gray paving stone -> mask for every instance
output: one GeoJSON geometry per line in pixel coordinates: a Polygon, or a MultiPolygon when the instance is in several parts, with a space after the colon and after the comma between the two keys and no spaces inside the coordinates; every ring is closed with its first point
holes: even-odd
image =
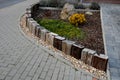
{"type": "Polygon", "coordinates": [[[79,71],[76,71],[75,78],[75,80],[80,80],[81,78],[81,76],[79,75],[83,74],[79,71]]]}
{"type": "Polygon", "coordinates": [[[102,20],[103,24],[102,22],[103,26],[102,24],[104,31],[105,32],[103,32],[105,36],[104,39],[105,37],[105,42],[107,43],[105,43],[107,50],[106,48],[107,52],[106,54],[108,55],[109,59],[110,75],[111,80],[119,80],[120,78],[117,76],[120,76],[120,75],[117,74],[120,74],[119,72],[116,72],[120,69],[119,65],[120,66],[119,62],[120,58],[118,49],[120,46],[118,45],[120,40],[120,32],[119,34],[120,26],[119,28],[120,24],[118,23],[120,20],[120,8],[119,10],[120,6],[116,4],[103,4],[101,5],[102,11],[102,20]],[[112,31],[109,31],[110,30],[112,31]]]}
{"type": "Polygon", "coordinates": [[[49,71],[48,71],[46,76],[51,78],[53,74],[54,70],[49,69],[49,71]]]}
{"type": "Polygon", "coordinates": [[[65,75],[63,80],[69,80],[69,76],[67,75],[65,75]]]}
{"type": "Polygon", "coordinates": [[[8,75],[11,76],[13,76],[17,73],[17,69],[12,69],[9,73],[8,75]]]}
{"type": "Polygon", "coordinates": [[[5,75],[0,75],[0,80],[4,80],[5,79],[5,75]]]}
{"type": "Polygon", "coordinates": [[[81,80],[84,80],[82,79],[87,80],[87,75],[83,73],[81,75],[81,80]]]}
{"type": "Polygon", "coordinates": [[[33,66],[34,65],[30,65],[30,64],[26,67],[25,71],[29,72],[33,66]]]}
{"type": "Polygon", "coordinates": [[[27,78],[24,80],[31,80],[33,78],[29,77],[25,77],[27,78]]]}
{"type": "Polygon", "coordinates": [[[33,76],[32,80],[38,80],[39,74],[34,74],[34,78],[33,76]]]}
{"type": "Polygon", "coordinates": [[[46,76],[45,80],[51,80],[51,77],[46,76]]]}
{"type": "Polygon", "coordinates": [[[85,80],[92,80],[92,77],[89,75],[87,75],[87,79],[85,80]]]}
{"type": "Polygon", "coordinates": [[[21,74],[16,74],[14,75],[12,80],[18,80],[20,78],[21,74]]]}
{"type": "Polygon", "coordinates": [[[45,79],[47,72],[42,72],[40,76],[41,79],[45,79]]]}
{"type": "Polygon", "coordinates": [[[60,64],[62,65],[60,69],[59,75],[58,76],[58,80],[63,80],[65,72],[64,73],[65,69],[65,65],[64,64],[60,64]]]}
{"type": "Polygon", "coordinates": [[[36,72],[37,74],[41,74],[45,65],[45,64],[44,60],[43,63],[42,61],[36,72]]]}
{"type": "MultiPolygon", "coordinates": [[[[20,1],[16,3],[15,4],[13,0],[9,1],[9,0],[1,0],[4,1],[8,1],[6,4],[8,3],[12,3],[11,6],[5,6],[5,8],[0,8],[0,47],[0,79],[3,80],[46,80],[52,80],[50,79],[57,80],[69,80],[70,75],[72,75],[73,74],[68,74],[71,72],[73,72],[74,74],[73,75],[76,75],[74,72],[74,69],[70,70],[71,68],[71,64],[69,64],[70,62],[66,60],[62,57],[58,55],[54,55],[57,57],[50,56],[56,53],[51,54],[40,47],[36,45],[35,41],[33,39],[29,38],[30,40],[24,36],[23,35],[18,27],[19,27],[19,19],[22,14],[25,13],[26,8],[30,5],[40,0],[21,0],[23,1],[17,0],[20,1]],[[12,5],[13,4],[15,5],[12,5]],[[67,64],[69,65],[66,65],[67,64]]],[[[4,4],[0,3],[0,6],[4,4]]],[[[70,77],[72,77],[71,79],[74,77],[72,76],[70,77]]]]}
{"type": "Polygon", "coordinates": [[[7,76],[5,79],[6,80],[12,80],[12,77],[7,76]]]}
{"type": "Polygon", "coordinates": [[[71,66],[70,71],[70,73],[69,80],[75,80],[75,68],[74,70],[71,66]]]}
{"type": "Polygon", "coordinates": [[[111,76],[111,80],[120,80],[120,77],[115,77],[117,76],[113,77],[115,76],[111,76]]]}
{"type": "Polygon", "coordinates": [[[50,69],[54,70],[55,66],[55,64],[51,64],[50,69]]]}
{"type": "Polygon", "coordinates": [[[120,63],[119,62],[120,60],[116,59],[110,59],[109,62],[110,67],[113,68],[120,69],[120,63]]]}

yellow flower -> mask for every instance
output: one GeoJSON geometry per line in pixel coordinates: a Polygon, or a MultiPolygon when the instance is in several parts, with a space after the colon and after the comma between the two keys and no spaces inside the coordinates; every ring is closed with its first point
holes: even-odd
{"type": "Polygon", "coordinates": [[[85,15],[84,14],[80,14],[76,13],[72,15],[68,18],[68,19],[70,23],[75,25],[78,26],[80,24],[82,24],[86,22],[85,15]]]}

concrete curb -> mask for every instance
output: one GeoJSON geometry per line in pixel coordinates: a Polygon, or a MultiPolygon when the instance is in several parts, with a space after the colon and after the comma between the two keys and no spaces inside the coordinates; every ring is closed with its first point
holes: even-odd
{"type": "MultiPolygon", "coordinates": [[[[107,47],[106,47],[105,30],[104,30],[104,25],[103,25],[103,17],[102,16],[103,14],[102,14],[102,8],[101,8],[101,11],[100,14],[101,14],[101,25],[102,25],[103,41],[104,41],[104,48],[105,48],[105,52],[107,56],[107,47]]],[[[107,66],[107,75],[108,75],[108,80],[112,80],[110,79],[110,70],[109,70],[109,63],[108,63],[108,66],[107,66]]],[[[99,4],[102,5],[102,4],[99,4]]],[[[109,61],[108,61],[109,62],[109,61]]]]}

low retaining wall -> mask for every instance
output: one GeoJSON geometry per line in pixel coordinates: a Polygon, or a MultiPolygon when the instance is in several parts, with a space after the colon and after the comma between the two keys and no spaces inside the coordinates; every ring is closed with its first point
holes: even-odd
{"type": "Polygon", "coordinates": [[[23,27],[24,27],[28,28],[29,32],[33,35],[34,35],[43,41],[44,41],[48,44],[59,50],[64,52],[65,54],[70,55],[78,59],[78,60],[82,60],[85,63],[96,68],[97,69],[101,70],[106,71],[107,68],[108,58],[107,56],[102,54],[98,55],[96,51],[86,48],[85,47],[85,46],[78,44],[77,44],[73,41],[66,40],[64,37],[59,36],[59,35],[49,31],[43,27],[38,24],[33,18],[35,15],[35,11],[39,10],[39,4],[35,4],[37,5],[32,5],[31,7],[26,9],[26,13],[21,17],[20,21],[20,25],[23,27]]]}

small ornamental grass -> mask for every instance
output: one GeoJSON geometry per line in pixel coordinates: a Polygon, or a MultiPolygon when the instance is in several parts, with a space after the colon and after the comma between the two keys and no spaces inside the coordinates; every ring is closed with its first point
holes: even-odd
{"type": "Polygon", "coordinates": [[[76,13],[72,15],[69,17],[69,22],[74,25],[77,26],[85,23],[86,21],[85,15],[83,14],[76,13]]]}
{"type": "Polygon", "coordinates": [[[50,31],[58,34],[59,35],[64,37],[68,39],[81,39],[81,40],[85,38],[85,32],[81,29],[76,27],[68,22],[65,22],[61,20],[49,19],[40,19],[42,20],[38,20],[38,23],[42,26],[44,27],[50,31]]]}

